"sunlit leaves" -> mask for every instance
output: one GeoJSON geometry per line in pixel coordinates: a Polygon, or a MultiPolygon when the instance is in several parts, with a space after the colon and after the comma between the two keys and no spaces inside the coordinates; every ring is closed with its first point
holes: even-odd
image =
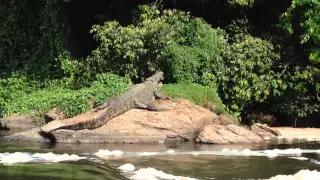
{"type": "Polygon", "coordinates": [[[248,7],[252,7],[255,1],[256,0],[228,0],[228,3],[233,6],[237,5],[239,6],[248,7]]]}
{"type": "Polygon", "coordinates": [[[273,89],[279,89],[276,74],[272,71],[272,67],[275,61],[279,59],[279,55],[275,53],[272,44],[263,40],[249,36],[245,36],[244,40],[233,44],[228,51],[225,51],[224,55],[224,59],[221,63],[224,65],[221,74],[217,77],[220,88],[227,96],[225,96],[231,108],[235,111],[241,110],[246,103],[263,102],[269,96],[273,89]],[[228,77],[230,78],[224,78],[223,76],[228,77]]]}
{"type": "Polygon", "coordinates": [[[295,33],[293,32],[299,29],[293,29],[292,22],[299,21],[300,25],[303,30],[300,36],[300,44],[310,44],[311,46],[310,50],[306,50],[306,53],[308,53],[309,58],[312,62],[319,63],[320,61],[320,45],[319,47],[320,41],[320,2],[316,0],[293,0],[291,5],[288,9],[287,12],[283,13],[281,17],[283,28],[287,30],[291,34],[295,33]]]}

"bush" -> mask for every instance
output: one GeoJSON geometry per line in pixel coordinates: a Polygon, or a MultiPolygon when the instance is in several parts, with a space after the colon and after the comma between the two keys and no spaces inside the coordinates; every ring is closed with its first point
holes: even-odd
{"type": "Polygon", "coordinates": [[[108,98],[123,93],[129,86],[128,79],[111,74],[100,74],[96,76],[96,81],[94,81],[90,87],[84,88],[77,90],[70,89],[62,86],[52,86],[41,88],[37,87],[29,88],[35,82],[30,82],[22,77],[9,78],[1,81],[0,82],[7,82],[7,84],[3,83],[1,84],[0,95],[1,102],[0,107],[1,116],[7,116],[16,113],[21,113],[19,114],[27,113],[31,111],[35,111],[40,115],[42,115],[50,109],[54,107],[58,107],[62,111],[69,117],[88,111],[90,99],[94,100],[96,106],[101,104],[108,98]],[[15,90],[11,89],[15,88],[15,90]]]}
{"type": "Polygon", "coordinates": [[[11,1],[10,4],[7,0],[3,5],[8,4],[0,8],[0,61],[0,77],[9,77],[12,72],[19,70],[25,70],[31,76],[37,77],[41,79],[55,77],[60,75],[55,59],[64,49],[68,33],[67,19],[64,13],[65,13],[66,4],[62,1],[58,0],[34,1],[26,0],[11,1]]]}
{"type": "Polygon", "coordinates": [[[278,54],[274,52],[272,44],[264,40],[250,36],[246,36],[243,41],[238,41],[228,47],[223,53],[222,58],[217,58],[211,64],[210,69],[202,76],[201,81],[202,85],[217,86],[218,91],[223,101],[227,106],[229,111],[240,113],[244,106],[251,103],[262,102],[267,98],[269,94],[278,92],[276,90],[280,88],[286,88],[281,86],[281,81],[277,79],[277,74],[272,69],[275,61],[279,58],[278,54]]]}
{"type": "Polygon", "coordinates": [[[212,88],[193,83],[189,84],[165,84],[162,89],[161,91],[167,95],[173,98],[184,98],[189,100],[195,104],[205,107],[213,111],[218,114],[222,114],[226,113],[225,108],[215,88],[212,88]]]}
{"type": "Polygon", "coordinates": [[[162,70],[166,75],[166,82],[193,82],[199,80],[199,68],[209,65],[220,55],[227,45],[221,30],[212,29],[209,25],[199,18],[193,18],[187,13],[176,10],[164,10],[162,14],[154,7],[140,6],[135,20],[135,24],[124,27],[117,22],[106,22],[103,26],[95,25],[91,31],[100,43],[99,47],[93,51],[92,55],[86,59],[86,63],[89,67],[89,71],[103,72],[107,70],[120,75],[126,75],[134,79],[140,80],[151,75],[156,70],[162,70]]]}

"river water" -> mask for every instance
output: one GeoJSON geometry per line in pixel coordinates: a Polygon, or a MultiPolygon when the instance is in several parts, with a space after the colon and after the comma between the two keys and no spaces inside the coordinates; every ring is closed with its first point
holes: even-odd
{"type": "MultiPolygon", "coordinates": [[[[142,145],[128,144],[57,144],[55,145],[47,144],[7,142],[0,141],[0,179],[28,180],[73,179],[85,180],[120,179],[128,179],[134,175],[120,170],[117,168],[123,165],[129,163],[135,166],[136,170],[151,167],[153,171],[157,170],[172,175],[171,178],[181,176],[193,178],[201,180],[211,179],[220,180],[230,180],[234,179],[249,180],[267,179],[280,174],[287,175],[294,174],[303,169],[314,170],[320,171],[320,144],[307,143],[285,144],[236,145],[203,145],[191,143],[186,143],[173,146],[169,146],[165,144],[142,145]],[[46,154],[50,152],[59,155],[66,153],[70,155],[74,154],[86,159],[74,161],[68,161],[54,162],[37,160],[33,160],[23,163],[16,163],[8,164],[1,162],[1,155],[4,162],[5,155],[22,152],[30,157],[37,153],[41,153],[46,154]],[[266,149],[272,150],[276,148],[280,149],[299,148],[302,154],[295,154],[274,156],[274,154],[266,153],[266,149]],[[96,157],[95,152],[107,149],[110,151],[120,150],[124,153],[120,156],[110,156],[96,157]]],[[[134,177],[137,179],[154,180],[145,172],[134,177]]],[[[16,157],[20,161],[26,157],[21,155],[16,157]]]]}

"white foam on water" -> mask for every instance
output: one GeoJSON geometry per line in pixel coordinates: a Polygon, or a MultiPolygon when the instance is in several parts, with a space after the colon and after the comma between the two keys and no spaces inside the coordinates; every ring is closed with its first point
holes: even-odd
{"type": "Polygon", "coordinates": [[[75,161],[83,159],[87,158],[85,157],[80,157],[76,155],[72,154],[73,155],[63,154],[62,155],[56,154],[51,153],[53,152],[45,153],[37,153],[33,154],[25,152],[16,152],[12,153],[0,153],[0,162],[1,164],[12,165],[18,163],[38,162],[47,162],[45,163],[52,162],[71,161],[75,161]]]}
{"type": "Polygon", "coordinates": [[[96,156],[101,157],[106,157],[110,156],[121,157],[124,153],[124,152],[119,150],[109,151],[108,149],[104,150],[101,150],[101,149],[96,153],[95,154],[96,156]]]}
{"type": "Polygon", "coordinates": [[[171,149],[165,152],[169,153],[167,154],[171,154],[175,153],[175,151],[171,149]]]}
{"type": "Polygon", "coordinates": [[[135,170],[135,166],[129,163],[125,164],[117,168],[119,169],[123,172],[131,172],[135,170]]]}
{"type": "Polygon", "coordinates": [[[196,156],[200,155],[199,154],[198,152],[191,152],[191,155],[196,156]]]}
{"type": "Polygon", "coordinates": [[[320,164],[320,161],[315,160],[313,159],[312,159],[309,161],[315,164],[320,164]]]}
{"type": "Polygon", "coordinates": [[[173,155],[171,156],[178,155],[191,155],[195,156],[202,155],[208,155],[229,156],[262,156],[270,158],[275,158],[279,156],[301,157],[300,156],[304,153],[316,153],[320,150],[312,150],[302,149],[296,148],[298,149],[287,149],[259,150],[255,150],[253,151],[249,149],[245,149],[241,150],[234,149],[228,150],[230,149],[224,149],[220,151],[179,151],[177,152],[171,149],[166,151],[154,152],[123,152],[119,150],[112,151],[106,150],[99,150],[95,155],[99,157],[103,157],[107,158],[110,157],[137,156],[156,156],[173,155]]]}
{"type": "Polygon", "coordinates": [[[294,149],[290,148],[291,149],[286,149],[282,150],[278,149],[268,150],[264,151],[269,155],[277,155],[275,156],[282,155],[290,155],[301,156],[303,152],[303,150],[299,148],[294,149]]]}
{"type": "Polygon", "coordinates": [[[308,158],[304,157],[289,157],[290,159],[294,159],[302,161],[308,160],[308,158]]]}
{"type": "Polygon", "coordinates": [[[141,153],[137,153],[138,156],[152,156],[160,154],[157,152],[143,152],[141,153]]]}
{"type": "Polygon", "coordinates": [[[78,155],[72,154],[70,155],[65,153],[65,154],[58,155],[60,154],[54,154],[51,152],[47,153],[36,153],[33,155],[32,156],[36,158],[39,158],[47,162],[53,162],[70,161],[76,161],[81,159],[85,159],[85,157],[79,157],[78,155]]]}
{"type": "Polygon", "coordinates": [[[34,159],[30,154],[21,152],[17,152],[13,153],[5,153],[0,156],[0,163],[7,164],[24,163],[33,161],[34,159]]]}
{"type": "Polygon", "coordinates": [[[308,170],[300,170],[300,171],[293,175],[278,175],[270,178],[269,180],[320,180],[320,172],[316,171],[317,170],[312,171],[308,170]]]}
{"type": "Polygon", "coordinates": [[[123,165],[118,168],[119,169],[124,173],[126,173],[125,176],[130,179],[135,180],[196,180],[196,179],[188,177],[179,176],[171,175],[173,174],[168,174],[150,167],[146,168],[142,168],[138,170],[134,171],[135,169],[134,165],[128,163],[123,165]]]}
{"type": "MultiPolygon", "coordinates": [[[[254,150],[246,149],[240,150],[234,149],[228,150],[230,149],[225,149],[218,151],[175,151],[171,149],[166,151],[152,152],[123,152],[119,150],[112,151],[106,150],[100,150],[95,154],[98,158],[106,160],[107,159],[122,158],[126,157],[128,158],[139,157],[162,156],[175,156],[188,155],[195,156],[204,155],[227,156],[242,156],[253,157],[257,156],[270,158],[271,159],[276,158],[279,156],[287,156],[292,159],[303,161],[308,159],[304,157],[299,157],[303,154],[308,153],[316,153],[320,151],[320,150],[302,149],[288,149],[258,150],[254,150]]],[[[310,159],[310,163],[311,162],[315,164],[320,164],[320,161],[310,159]]]]}
{"type": "Polygon", "coordinates": [[[229,152],[231,150],[227,149],[223,149],[222,152],[229,152]]]}

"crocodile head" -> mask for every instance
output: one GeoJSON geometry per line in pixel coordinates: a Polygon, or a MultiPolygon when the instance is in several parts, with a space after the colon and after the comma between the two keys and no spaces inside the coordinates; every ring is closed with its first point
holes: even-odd
{"type": "Polygon", "coordinates": [[[158,83],[164,80],[164,73],[161,71],[157,71],[154,75],[146,79],[146,81],[150,81],[153,82],[158,83]]]}

